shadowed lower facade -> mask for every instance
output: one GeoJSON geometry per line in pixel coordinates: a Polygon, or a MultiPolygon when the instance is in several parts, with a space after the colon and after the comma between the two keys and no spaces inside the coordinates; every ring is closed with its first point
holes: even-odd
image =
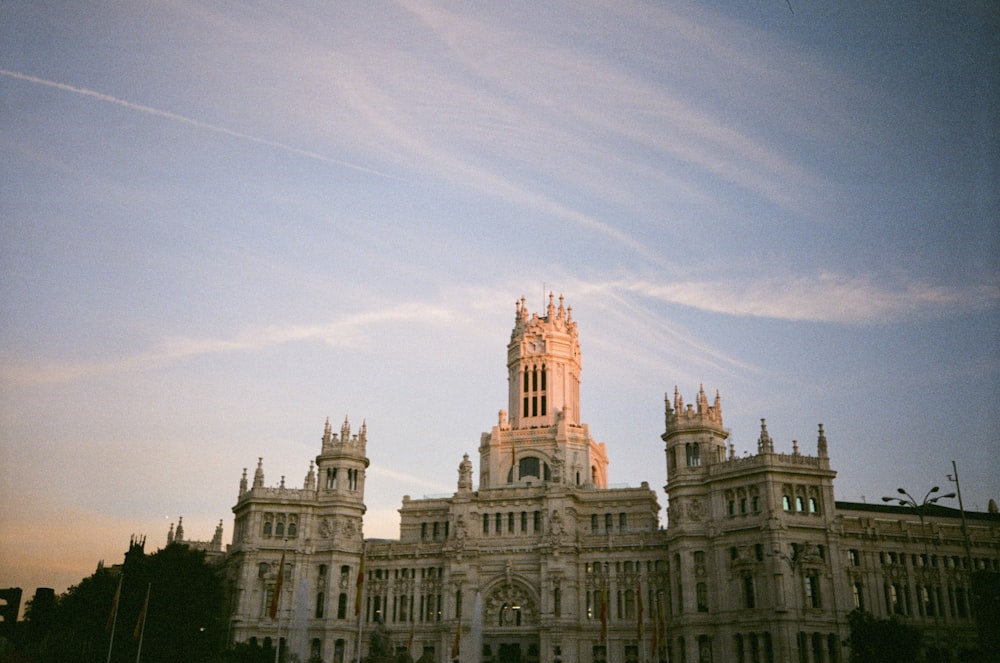
{"type": "Polygon", "coordinates": [[[550,295],[545,314],[531,314],[520,300],[507,350],[508,404],[478,445],[478,477],[468,454],[458,464],[456,491],[443,497],[402,498],[399,539],[385,540],[363,538],[367,425],[354,430],[346,418],[337,433],[327,420],[318,453],[299,488],[265,485],[262,458],[251,480],[244,469],[234,513],[234,534],[225,559],[231,593],[230,639],[235,642],[282,643],[283,656],[343,663],[367,654],[374,630],[390,649],[429,661],[594,663],[837,662],[847,660],[848,614],[857,607],[880,617],[895,615],[924,629],[925,645],[966,661],[977,644],[969,573],[977,569],[996,572],[1000,555],[1000,515],[936,507],[918,515],[911,509],[836,501],[825,432],[820,424],[812,450],[777,450],[762,419],[756,454],[738,457],[728,443],[719,394],[710,399],[700,387],[691,404],[677,391],[665,401],[666,523],[660,523],[658,494],[644,481],[637,487],[609,487],[607,449],[580,419],[581,350],[572,310],[550,295]]]}

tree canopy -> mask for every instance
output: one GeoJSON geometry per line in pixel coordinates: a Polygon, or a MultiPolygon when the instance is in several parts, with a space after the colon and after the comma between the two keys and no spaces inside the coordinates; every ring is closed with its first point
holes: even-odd
{"type": "MultiPolygon", "coordinates": [[[[224,593],[222,580],[217,569],[206,562],[204,552],[191,549],[183,544],[172,544],[150,555],[143,554],[141,546],[133,544],[121,568],[101,568],[57,598],[44,632],[38,629],[26,647],[41,663],[100,663],[107,660],[113,632],[114,643],[111,660],[115,662],[134,661],[141,641],[143,663],[194,662],[212,660],[224,643],[224,593]]],[[[29,625],[33,615],[28,612],[29,625]]]]}

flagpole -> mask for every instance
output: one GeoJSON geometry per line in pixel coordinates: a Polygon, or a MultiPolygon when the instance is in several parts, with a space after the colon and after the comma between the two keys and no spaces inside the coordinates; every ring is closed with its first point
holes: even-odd
{"type": "Polygon", "coordinates": [[[141,625],[139,628],[139,639],[136,659],[136,663],[140,663],[140,659],[143,641],[148,608],[149,599],[151,590],[151,581],[147,587],[147,593],[144,605],[142,610],[141,625]]]}
{"type": "Polygon", "coordinates": [[[275,593],[273,600],[274,610],[274,617],[277,622],[277,628],[275,648],[275,663],[279,663],[280,649],[280,594],[283,583],[285,554],[287,549],[287,536],[283,541],[282,555],[279,567],[279,576],[276,582],[275,593]]]}
{"type": "Polygon", "coordinates": [[[356,659],[357,663],[361,663],[361,649],[363,633],[363,625],[365,614],[363,603],[366,590],[364,578],[365,543],[363,539],[362,546],[361,562],[359,567],[357,585],[361,591],[356,593],[356,610],[358,614],[358,633],[356,647],[356,659]]]}
{"type": "Polygon", "coordinates": [[[107,663],[111,663],[111,659],[113,650],[113,646],[116,628],[117,618],[121,592],[124,576],[124,571],[120,576],[114,599],[111,632],[107,659],[107,663]]]}

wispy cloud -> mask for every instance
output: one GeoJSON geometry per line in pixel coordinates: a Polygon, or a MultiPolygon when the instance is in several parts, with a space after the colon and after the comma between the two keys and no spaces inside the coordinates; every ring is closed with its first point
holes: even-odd
{"type": "Polygon", "coordinates": [[[373,464],[368,470],[368,472],[375,475],[389,478],[407,484],[420,487],[434,491],[436,493],[443,493],[452,491],[455,487],[435,482],[381,465],[373,464]]]}
{"type": "Polygon", "coordinates": [[[410,322],[434,325],[444,324],[453,319],[458,313],[444,307],[412,303],[403,303],[391,307],[344,316],[335,320],[319,324],[272,326],[249,330],[229,338],[208,338],[178,337],[165,339],[161,347],[153,351],[102,362],[55,363],[4,365],[1,373],[6,379],[23,383],[55,383],[66,382],[108,373],[149,370],[192,357],[239,352],[247,352],[288,343],[318,341],[336,347],[352,347],[364,343],[376,326],[388,323],[410,322]]]}
{"type": "Polygon", "coordinates": [[[180,123],[200,129],[267,146],[315,160],[338,165],[381,177],[396,179],[400,178],[363,166],[337,159],[282,143],[208,123],[182,115],[129,101],[96,91],[1,68],[0,75],[92,98],[143,113],[180,123]]]}
{"type": "Polygon", "coordinates": [[[979,310],[1000,304],[1000,288],[994,283],[975,284],[961,288],[934,283],[924,280],[911,280],[893,286],[866,275],[853,276],[824,272],[811,277],[792,275],[741,280],[694,280],[665,283],[642,280],[613,283],[613,287],[663,301],[724,314],[796,321],[828,322],[846,324],[878,324],[911,315],[938,314],[942,312],[979,310]]]}

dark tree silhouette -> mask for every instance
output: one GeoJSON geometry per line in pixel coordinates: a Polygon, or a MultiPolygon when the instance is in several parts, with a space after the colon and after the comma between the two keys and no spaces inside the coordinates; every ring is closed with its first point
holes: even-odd
{"type": "Polygon", "coordinates": [[[920,651],[921,633],[919,629],[901,622],[894,618],[886,619],[876,619],[871,613],[855,610],[848,615],[850,630],[851,663],[911,663],[917,660],[920,651]]]}

